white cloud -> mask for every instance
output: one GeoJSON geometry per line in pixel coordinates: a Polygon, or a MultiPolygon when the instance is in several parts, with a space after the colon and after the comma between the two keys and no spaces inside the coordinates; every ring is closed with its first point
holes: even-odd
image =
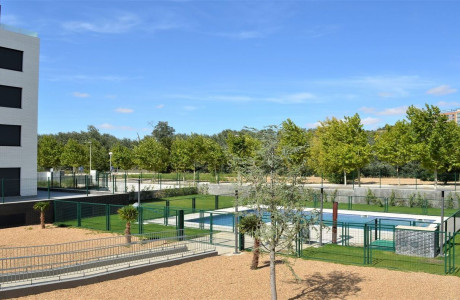
{"type": "Polygon", "coordinates": [[[115,129],[115,126],[111,124],[107,123],[102,123],[104,124],[99,125],[99,128],[104,129],[109,129],[107,130],[115,129]]]}
{"type": "Polygon", "coordinates": [[[455,93],[457,92],[457,89],[452,88],[448,85],[442,85],[437,87],[429,89],[426,93],[427,94],[438,96],[440,96],[455,93]]]}
{"type": "Polygon", "coordinates": [[[384,98],[393,97],[393,94],[388,92],[380,92],[379,91],[378,96],[384,98]]]}
{"type": "Polygon", "coordinates": [[[116,126],[108,123],[104,123],[98,126],[100,129],[111,130],[119,130],[128,131],[132,131],[136,130],[136,129],[130,126],[116,126]]]}
{"type": "Polygon", "coordinates": [[[300,93],[290,94],[274,97],[255,97],[243,95],[207,95],[203,96],[189,95],[179,94],[173,95],[169,95],[166,97],[174,98],[191,100],[202,101],[215,101],[238,102],[272,102],[282,104],[296,104],[310,102],[318,103],[320,102],[315,95],[305,92],[300,93]]]}
{"type": "Polygon", "coordinates": [[[320,122],[316,122],[314,123],[308,123],[304,126],[307,126],[305,127],[309,129],[312,128],[316,128],[322,124],[320,122]]]}
{"type": "Polygon", "coordinates": [[[135,110],[128,108],[118,108],[114,110],[117,111],[115,112],[127,114],[135,112],[133,111],[135,110]]]}
{"type": "Polygon", "coordinates": [[[381,122],[381,119],[377,118],[368,117],[361,120],[361,121],[363,125],[373,125],[377,124],[381,122]]]}
{"type": "Polygon", "coordinates": [[[335,25],[328,25],[324,26],[316,26],[312,28],[307,30],[306,33],[307,37],[312,38],[317,38],[325,36],[331,34],[335,33],[338,31],[339,27],[335,25]]]}
{"type": "Polygon", "coordinates": [[[376,109],[371,107],[364,107],[366,106],[359,108],[359,111],[361,111],[365,113],[372,114],[376,112],[376,109]]]}
{"type": "Polygon", "coordinates": [[[234,32],[230,32],[210,33],[213,35],[235,39],[243,40],[254,39],[258,39],[263,38],[269,35],[271,32],[266,30],[262,31],[258,30],[242,30],[244,31],[234,32]]]}
{"type": "Polygon", "coordinates": [[[140,18],[136,15],[131,13],[127,13],[110,19],[100,17],[96,20],[92,21],[72,21],[63,23],[62,25],[64,29],[75,32],[84,32],[105,33],[112,34],[125,33],[129,31],[133,28],[141,23],[140,18]]]}
{"type": "Polygon", "coordinates": [[[275,98],[267,98],[266,101],[273,102],[281,104],[293,104],[304,103],[315,98],[314,94],[308,93],[299,93],[297,94],[292,94],[279,97],[275,98]]]}
{"type": "Polygon", "coordinates": [[[451,102],[439,101],[436,105],[439,107],[447,108],[450,107],[460,107],[460,102],[453,101],[451,102]]]}
{"type": "Polygon", "coordinates": [[[402,107],[388,108],[383,110],[376,113],[378,115],[404,115],[406,112],[408,108],[407,106],[400,106],[402,107]]]}
{"type": "Polygon", "coordinates": [[[81,98],[88,98],[90,95],[88,93],[74,92],[73,95],[74,97],[81,98]]]}
{"type": "Polygon", "coordinates": [[[160,104],[156,106],[157,109],[161,109],[165,107],[165,105],[164,104],[160,104]]]}
{"type": "Polygon", "coordinates": [[[391,95],[391,97],[405,97],[410,95],[413,90],[423,89],[428,87],[432,82],[415,75],[401,76],[366,76],[343,78],[311,81],[312,84],[316,84],[347,88],[353,88],[355,91],[360,90],[370,90],[379,93],[381,97],[387,97],[391,95]]]}

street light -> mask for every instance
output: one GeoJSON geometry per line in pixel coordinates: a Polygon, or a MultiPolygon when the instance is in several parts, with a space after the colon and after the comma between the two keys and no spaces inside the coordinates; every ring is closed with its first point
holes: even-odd
{"type": "Polygon", "coordinates": [[[89,169],[91,173],[92,167],[92,142],[90,141],[86,141],[88,142],[84,142],[90,145],[90,164],[89,169]]]}
{"type": "Polygon", "coordinates": [[[111,161],[112,155],[114,153],[110,152],[109,151],[110,161],[110,169],[109,170],[111,174],[112,171],[112,159],[111,161]]]}

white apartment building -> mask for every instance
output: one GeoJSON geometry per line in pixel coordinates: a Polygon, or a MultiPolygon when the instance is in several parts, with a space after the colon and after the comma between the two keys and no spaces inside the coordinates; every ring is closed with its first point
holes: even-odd
{"type": "Polygon", "coordinates": [[[38,98],[39,54],[40,41],[36,35],[8,27],[0,24],[0,180],[4,182],[0,187],[0,197],[5,196],[29,196],[37,194],[37,132],[38,98]]]}

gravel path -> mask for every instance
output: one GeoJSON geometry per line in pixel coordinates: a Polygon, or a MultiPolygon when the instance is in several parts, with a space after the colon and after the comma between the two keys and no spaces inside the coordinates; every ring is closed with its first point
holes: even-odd
{"type": "MultiPolygon", "coordinates": [[[[143,274],[65,290],[60,290],[27,297],[22,299],[190,299],[270,299],[268,256],[263,256],[261,260],[262,267],[254,271],[249,269],[251,254],[245,253],[240,255],[214,257],[147,272],[143,274]]],[[[366,267],[352,266],[298,259],[293,261],[293,266],[302,281],[296,282],[288,268],[281,261],[277,268],[279,299],[460,299],[460,277],[442,276],[423,273],[411,273],[366,267]]],[[[112,235],[105,233],[101,234],[86,230],[70,228],[49,228],[41,231],[36,225],[30,230],[26,227],[0,230],[1,245],[19,245],[46,244],[112,235]]]]}

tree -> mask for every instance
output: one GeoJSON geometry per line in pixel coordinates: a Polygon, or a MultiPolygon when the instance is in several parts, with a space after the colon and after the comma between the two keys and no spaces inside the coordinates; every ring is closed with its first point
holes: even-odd
{"type": "MultiPolygon", "coordinates": [[[[97,139],[91,138],[90,140],[91,144],[91,169],[100,171],[104,170],[108,170],[110,165],[109,163],[110,161],[109,152],[97,139]]],[[[85,166],[89,169],[90,146],[90,145],[85,145],[85,151],[87,159],[85,162],[85,166]]]]}
{"type": "Polygon", "coordinates": [[[241,234],[247,234],[252,237],[253,237],[254,241],[253,251],[253,257],[250,269],[257,269],[259,261],[260,253],[260,240],[258,237],[258,232],[262,224],[262,221],[259,215],[254,214],[250,214],[245,216],[240,219],[239,228],[241,234]]]}
{"type": "Polygon", "coordinates": [[[46,201],[39,201],[41,202],[36,202],[33,207],[34,210],[40,211],[40,220],[41,228],[44,229],[45,229],[45,211],[49,208],[50,204],[50,202],[46,201]]]}
{"type": "Polygon", "coordinates": [[[205,139],[202,135],[196,134],[191,134],[190,138],[186,140],[187,153],[189,157],[189,162],[193,170],[193,179],[195,182],[196,175],[196,171],[198,167],[204,165],[206,161],[207,152],[205,139]]]}
{"type": "Polygon", "coordinates": [[[73,139],[69,139],[65,146],[64,145],[63,151],[60,157],[62,165],[69,166],[73,167],[73,172],[75,172],[77,167],[84,165],[86,163],[87,159],[85,148],[83,146],[73,139]]]}
{"type": "Polygon", "coordinates": [[[111,150],[112,154],[112,159],[113,165],[124,170],[128,170],[131,169],[134,164],[133,159],[133,151],[132,149],[127,147],[120,144],[116,144],[111,150]]]}
{"type": "Polygon", "coordinates": [[[310,162],[317,172],[331,174],[339,172],[343,172],[344,182],[346,186],[346,174],[357,169],[359,184],[360,182],[360,169],[364,167],[369,162],[371,154],[371,148],[366,133],[363,129],[359,115],[357,113],[352,117],[345,117],[343,121],[335,118],[328,119],[322,123],[317,129],[314,136],[311,149],[310,162]]]}
{"type": "Polygon", "coordinates": [[[285,156],[285,164],[288,170],[292,172],[292,171],[297,172],[298,170],[305,171],[309,150],[309,144],[310,136],[307,131],[299,127],[293,122],[289,119],[282,122],[281,126],[280,135],[280,152],[282,148],[283,150],[288,152],[285,156]]]}
{"type": "Polygon", "coordinates": [[[259,146],[258,140],[252,137],[248,134],[238,134],[228,133],[227,140],[228,152],[232,169],[238,173],[238,181],[241,182],[241,174],[242,170],[246,168],[249,161],[254,157],[255,153],[259,146]]]}
{"type": "Polygon", "coordinates": [[[220,168],[225,164],[226,160],[225,154],[221,146],[215,141],[209,138],[205,138],[204,140],[205,144],[205,162],[207,165],[209,171],[213,173],[216,177],[216,182],[217,180],[217,173],[220,168]]]}
{"type": "Polygon", "coordinates": [[[168,161],[169,157],[167,149],[152,137],[145,137],[134,149],[135,160],[141,169],[152,170],[158,172],[165,170],[168,165],[168,161]]]}
{"type": "Polygon", "coordinates": [[[260,229],[255,231],[255,237],[261,241],[260,245],[269,253],[270,259],[270,282],[272,299],[277,299],[276,278],[276,268],[275,261],[277,253],[284,252],[293,253],[295,240],[299,233],[307,229],[310,224],[311,220],[306,218],[303,212],[303,208],[304,198],[306,194],[300,186],[294,184],[294,173],[289,176],[281,176],[285,151],[279,151],[280,147],[278,137],[278,129],[273,126],[267,129],[257,132],[259,134],[260,146],[256,152],[254,159],[248,158],[253,161],[248,163],[242,173],[246,180],[251,183],[249,192],[243,200],[243,204],[255,210],[256,215],[260,215],[263,211],[270,215],[270,223],[261,223],[260,229]]]}
{"type": "Polygon", "coordinates": [[[170,151],[174,138],[175,129],[173,127],[169,126],[167,120],[166,122],[162,121],[159,121],[152,131],[152,136],[161,144],[170,151]]]}
{"type": "Polygon", "coordinates": [[[409,131],[410,128],[408,123],[404,120],[402,121],[398,121],[392,126],[386,124],[384,131],[378,135],[377,135],[374,147],[376,154],[379,160],[389,163],[395,167],[398,179],[398,185],[400,185],[400,180],[399,171],[400,167],[408,163],[412,159],[411,150],[411,145],[409,131]]]}
{"type": "Polygon", "coordinates": [[[426,104],[424,109],[419,109],[414,106],[410,106],[407,111],[407,117],[410,122],[410,136],[413,152],[414,159],[419,160],[424,168],[434,172],[435,182],[435,188],[437,188],[438,172],[448,170],[450,161],[449,160],[454,145],[453,132],[448,130],[453,127],[448,121],[447,116],[441,115],[438,107],[426,104]]]}
{"type": "Polygon", "coordinates": [[[117,210],[117,212],[122,220],[126,222],[125,231],[126,243],[131,243],[131,223],[136,221],[138,218],[138,210],[134,207],[131,205],[127,206],[125,206],[117,210]]]}
{"type": "Polygon", "coordinates": [[[171,147],[171,153],[170,157],[172,166],[176,171],[181,172],[185,172],[186,169],[190,167],[190,162],[188,152],[188,143],[185,139],[178,137],[177,136],[171,147]]]}
{"type": "Polygon", "coordinates": [[[58,142],[56,138],[52,135],[44,135],[39,137],[38,143],[37,160],[39,166],[45,168],[51,168],[60,166],[60,157],[62,150],[62,144],[58,142]]]}

